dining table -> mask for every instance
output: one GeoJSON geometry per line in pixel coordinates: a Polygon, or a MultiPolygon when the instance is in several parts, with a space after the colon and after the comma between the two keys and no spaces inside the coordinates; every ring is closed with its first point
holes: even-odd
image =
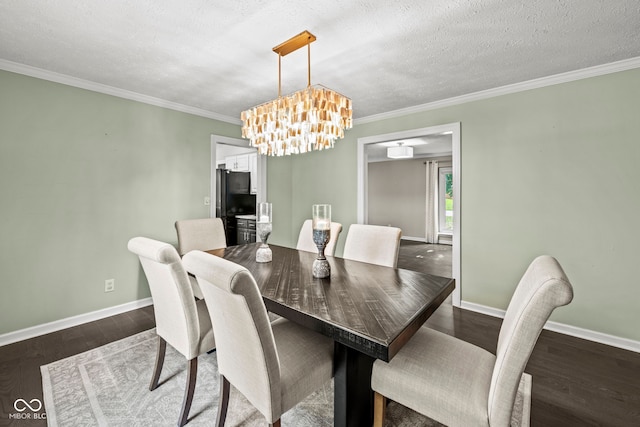
{"type": "Polygon", "coordinates": [[[313,278],[312,268],[316,253],[271,244],[272,262],[256,263],[256,251],[261,242],[206,251],[248,268],[256,281],[268,311],[334,339],[334,426],[371,426],[373,421],[373,394],[370,383],[374,360],[390,361],[456,287],[454,279],[398,268],[388,267],[335,257],[326,256],[332,270],[330,276],[322,279],[313,278]]]}

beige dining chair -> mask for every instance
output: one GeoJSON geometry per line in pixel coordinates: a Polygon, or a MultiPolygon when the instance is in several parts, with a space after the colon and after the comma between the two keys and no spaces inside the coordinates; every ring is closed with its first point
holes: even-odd
{"type": "Polygon", "coordinates": [[[229,401],[230,384],[244,395],[272,426],[279,426],[281,415],[332,379],[333,373],[333,341],[329,338],[284,319],[270,323],[262,297],[253,276],[246,268],[224,259],[199,251],[192,251],[184,256],[183,261],[186,269],[197,277],[207,303],[216,337],[218,366],[220,377],[220,393],[217,426],[222,427],[225,422],[229,401]]]}
{"type": "MultiPolygon", "coordinates": [[[[195,219],[179,220],[175,222],[178,240],[178,249],[181,256],[192,250],[201,250],[203,251],[223,248],[227,248],[226,236],[223,223],[220,218],[204,218],[202,219],[195,219]]],[[[194,276],[189,275],[189,279],[196,299],[203,299],[203,294],[194,276]]]]}
{"type": "Polygon", "coordinates": [[[182,426],[187,423],[196,383],[198,356],[215,348],[215,342],[209,314],[204,300],[196,301],[186,272],[176,249],[170,244],[143,237],[134,237],[128,243],[128,249],[138,256],[148,281],[152,297],[156,322],[156,332],[158,336],[158,343],[155,367],[149,389],[152,391],[157,388],[164,361],[167,343],[184,355],[188,363],[187,384],[177,425],[182,426]]]}
{"type": "MultiPolygon", "coordinates": [[[[299,233],[298,241],[295,249],[311,252],[318,252],[318,249],[313,240],[312,219],[308,219],[304,221],[299,233]]],[[[331,222],[330,237],[329,241],[326,246],[324,253],[328,256],[334,256],[337,242],[342,229],[342,223],[331,222]]]]}
{"type": "Polygon", "coordinates": [[[379,360],[374,363],[371,382],[375,395],[374,426],[383,426],[385,402],[387,398],[448,426],[509,426],[518,386],[528,360],[544,325],[555,308],[569,304],[573,297],[573,289],[557,260],[549,256],[540,256],[531,263],[519,283],[509,304],[500,332],[495,356],[481,348],[456,338],[425,327],[421,328],[388,364],[379,360]]]}
{"type": "Polygon", "coordinates": [[[181,256],[192,250],[201,250],[203,251],[215,249],[226,248],[227,246],[225,231],[221,218],[204,218],[200,219],[195,219],[179,220],[175,222],[175,227],[177,232],[179,252],[181,256]]]}
{"type": "Polygon", "coordinates": [[[374,264],[396,268],[402,232],[400,228],[384,226],[360,224],[352,224],[349,229],[346,239],[343,254],[343,258],[374,264]]]}

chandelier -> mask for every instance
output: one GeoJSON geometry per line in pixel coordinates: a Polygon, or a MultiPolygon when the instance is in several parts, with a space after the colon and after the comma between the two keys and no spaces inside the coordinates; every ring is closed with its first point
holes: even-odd
{"type": "Polygon", "coordinates": [[[310,58],[310,44],[317,39],[309,31],[304,31],[272,49],[278,54],[278,98],[241,112],[242,130],[242,137],[250,139],[251,145],[257,148],[260,154],[276,156],[304,153],[314,150],[321,150],[333,147],[336,139],[344,137],[344,130],[352,127],[352,109],[351,100],[337,92],[320,85],[311,85],[310,58]],[[307,45],[308,55],[307,88],[285,96],[281,96],[281,57],[307,45]]]}

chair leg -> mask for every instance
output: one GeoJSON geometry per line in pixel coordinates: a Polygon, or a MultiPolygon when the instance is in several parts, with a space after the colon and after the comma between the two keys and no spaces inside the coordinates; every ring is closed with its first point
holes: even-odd
{"type": "Polygon", "coordinates": [[[382,427],[384,423],[386,406],[386,397],[376,392],[374,392],[374,422],[373,427],[382,427]]]}
{"type": "Polygon", "coordinates": [[[148,390],[152,391],[157,388],[164,361],[166,352],[166,341],[162,337],[158,336],[158,342],[155,367],[150,385],[148,390]]]}
{"type": "Polygon", "coordinates": [[[197,356],[189,361],[186,388],[179,420],[178,426],[181,427],[187,423],[189,411],[192,403],[196,382],[197,374],[197,356]]]}
{"type": "Polygon", "coordinates": [[[219,403],[217,419],[216,424],[217,427],[223,427],[225,423],[229,401],[230,385],[229,381],[222,375],[220,375],[219,398],[219,403]]]}
{"type": "Polygon", "coordinates": [[[281,419],[279,419],[274,422],[275,423],[270,424],[270,427],[281,427],[281,419]]]}

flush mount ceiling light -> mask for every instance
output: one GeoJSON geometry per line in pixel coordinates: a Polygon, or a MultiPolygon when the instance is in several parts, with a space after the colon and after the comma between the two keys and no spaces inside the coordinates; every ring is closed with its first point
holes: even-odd
{"type": "Polygon", "coordinates": [[[387,148],[387,157],[394,159],[413,158],[413,147],[409,146],[405,146],[403,142],[399,142],[397,147],[391,147],[387,148]]]}
{"type": "Polygon", "coordinates": [[[336,139],[344,137],[344,130],[352,127],[352,107],[351,100],[337,92],[320,85],[311,86],[310,57],[310,43],[316,40],[315,36],[306,30],[272,49],[278,54],[278,98],[254,107],[241,113],[242,129],[242,137],[250,139],[251,145],[257,148],[260,154],[278,156],[302,153],[314,150],[332,148],[336,139]],[[308,76],[306,88],[285,96],[281,96],[281,57],[304,46],[308,46],[308,76]]]}

